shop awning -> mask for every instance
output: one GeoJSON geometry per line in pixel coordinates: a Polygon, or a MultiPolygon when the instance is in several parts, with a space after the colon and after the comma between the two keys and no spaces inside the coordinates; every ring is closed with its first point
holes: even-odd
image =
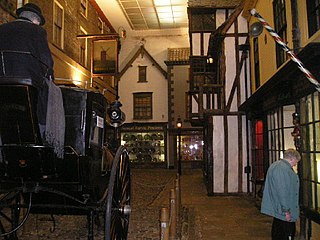
{"type": "MultiPolygon", "coordinates": [[[[300,70],[296,64],[292,60],[288,61],[264,84],[240,106],[238,111],[245,111],[250,116],[258,116],[271,109],[276,107],[295,103],[297,99],[316,91],[314,87],[300,70]]],[[[320,80],[320,43],[310,43],[297,54],[298,58],[302,61],[306,68],[314,75],[316,79],[320,80]]]]}

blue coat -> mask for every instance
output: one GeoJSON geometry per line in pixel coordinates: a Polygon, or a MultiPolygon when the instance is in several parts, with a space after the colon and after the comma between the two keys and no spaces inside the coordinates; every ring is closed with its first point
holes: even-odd
{"type": "Polygon", "coordinates": [[[281,160],[275,162],[270,166],[268,170],[264,188],[263,197],[261,207],[261,212],[267,215],[277,218],[281,220],[286,221],[285,215],[286,211],[291,213],[292,221],[293,222],[297,221],[299,216],[299,179],[297,174],[293,170],[289,162],[281,159],[281,160]]]}

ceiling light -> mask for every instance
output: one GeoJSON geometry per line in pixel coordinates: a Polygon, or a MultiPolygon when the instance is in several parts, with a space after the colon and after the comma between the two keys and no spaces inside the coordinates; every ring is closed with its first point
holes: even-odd
{"type": "Polygon", "coordinates": [[[156,6],[166,6],[171,5],[171,0],[154,0],[155,7],[156,6]]]}

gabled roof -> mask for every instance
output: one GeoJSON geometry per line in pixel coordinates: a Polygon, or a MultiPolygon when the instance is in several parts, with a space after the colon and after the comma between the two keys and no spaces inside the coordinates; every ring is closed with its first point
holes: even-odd
{"type": "Polygon", "coordinates": [[[141,55],[146,55],[151,61],[154,65],[162,74],[166,79],[167,77],[167,73],[157,62],[144,47],[143,44],[137,51],[134,55],[120,72],[119,75],[120,78],[128,69],[141,53],[141,55]]]}

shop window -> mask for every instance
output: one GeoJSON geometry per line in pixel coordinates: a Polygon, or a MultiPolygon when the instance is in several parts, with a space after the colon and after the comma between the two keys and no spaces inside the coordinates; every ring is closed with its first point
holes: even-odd
{"type": "Polygon", "coordinates": [[[54,3],[54,7],[53,32],[53,41],[58,47],[63,48],[63,40],[64,22],[64,10],[62,6],[56,1],[54,3]]]}
{"type": "Polygon", "coordinates": [[[147,82],[147,66],[140,66],[138,67],[139,77],[138,82],[147,82]]]}
{"type": "Polygon", "coordinates": [[[292,119],[292,115],[295,111],[295,105],[287,105],[289,106],[284,106],[269,113],[267,117],[268,135],[268,148],[269,164],[281,158],[284,151],[289,148],[295,148],[294,144],[294,140],[291,134],[294,130],[293,120],[292,119]]]}
{"type": "MultiPolygon", "coordinates": [[[[273,3],[274,20],[275,26],[275,30],[280,37],[285,42],[287,42],[287,32],[286,34],[287,28],[286,15],[285,0],[274,0],[273,3]]],[[[286,53],[279,44],[276,44],[276,59],[277,67],[281,66],[286,60],[286,53]]]]}
{"type": "Polygon", "coordinates": [[[261,120],[257,120],[255,124],[255,134],[254,145],[253,152],[254,150],[253,169],[253,176],[252,176],[254,181],[263,180],[264,180],[264,172],[265,174],[264,165],[264,148],[263,121],[261,120]]]}
{"type": "MultiPolygon", "coordinates": [[[[203,160],[203,146],[204,144],[202,136],[198,135],[182,135],[181,138],[181,160],[184,161],[199,161],[203,160]]],[[[177,145],[177,154],[179,154],[179,150],[177,145]]],[[[177,135],[177,137],[177,143],[179,140],[177,135]]],[[[177,160],[178,158],[180,156],[177,156],[177,160]]]]}
{"type": "MultiPolygon", "coordinates": [[[[134,163],[156,163],[165,162],[165,144],[164,131],[156,131],[158,132],[151,131],[147,131],[147,125],[144,131],[134,131],[134,127],[128,131],[124,130],[121,134],[121,144],[127,147],[129,153],[130,161],[134,163]]],[[[145,127],[141,127],[142,129],[145,127]]]]}
{"type": "Polygon", "coordinates": [[[302,203],[304,207],[320,213],[320,130],[319,107],[319,94],[320,93],[316,92],[300,100],[300,115],[301,133],[302,143],[303,143],[301,148],[302,156],[301,164],[302,168],[302,181],[301,185],[303,194],[302,197],[302,203]]]}
{"type": "Polygon", "coordinates": [[[135,93],[133,94],[134,98],[134,119],[152,119],[152,93],[147,93],[143,92],[145,93],[135,93]]]}
{"type": "Polygon", "coordinates": [[[307,5],[308,23],[309,37],[310,37],[320,29],[320,1],[318,0],[307,0],[307,5]]]}

